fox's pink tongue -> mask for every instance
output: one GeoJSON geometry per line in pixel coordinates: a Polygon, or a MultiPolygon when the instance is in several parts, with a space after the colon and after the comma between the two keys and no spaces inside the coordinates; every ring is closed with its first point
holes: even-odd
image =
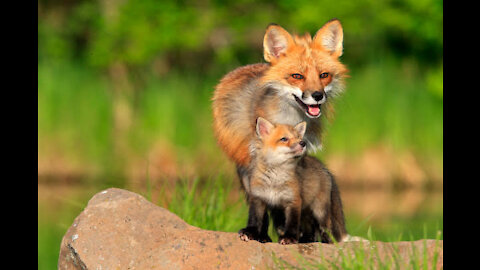
{"type": "Polygon", "coordinates": [[[308,113],[313,116],[315,116],[319,114],[320,113],[320,109],[319,106],[313,106],[307,105],[308,109],[308,113]]]}

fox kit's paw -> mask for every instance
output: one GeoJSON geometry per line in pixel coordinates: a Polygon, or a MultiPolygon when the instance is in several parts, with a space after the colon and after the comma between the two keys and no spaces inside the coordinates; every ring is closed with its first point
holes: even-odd
{"type": "Polygon", "coordinates": [[[297,244],[298,242],[299,241],[295,238],[291,237],[282,237],[279,239],[279,243],[282,245],[293,244],[297,244]]]}
{"type": "Polygon", "coordinates": [[[267,235],[263,235],[259,237],[258,241],[262,243],[272,242],[272,239],[267,235]]]}
{"type": "Polygon", "coordinates": [[[238,234],[239,234],[240,239],[247,242],[254,239],[254,237],[253,233],[248,230],[248,228],[244,228],[240,230],[239,230],[238,234]]]}
{"type": "Polygon", "coordinates": [[[246,228],[240,229],[238,233],[241,240],[245,241],[254,240],[261,242],[261,243],[272,242],[271,238],[267,235],[259,235],[256,230],[255,228],[248,227],[246,228]]]}
{"type": "Polygon", "coordinates": [[[319,242],[315,240],[315,235],[313,234],[309,234],[311,235],[304,235],[299,239],[299,243],[306,243],[319,242]]]}
{"type": "Polygon", "coordinates": [[[240,239],[246,242],[250,241],[248,240],[253,240],[254,238],[245,233],[239,233],[239,235],[240,239]]]}
{"type": "Polygon", "coordinates": [[[251,228],[247,227],[248,228],[244,228],[239,231],[238,230],[238,235],[243,241],[247,242],[250,240],[258,240],[259,239],[258,234],[255,228],[251,228]]]}

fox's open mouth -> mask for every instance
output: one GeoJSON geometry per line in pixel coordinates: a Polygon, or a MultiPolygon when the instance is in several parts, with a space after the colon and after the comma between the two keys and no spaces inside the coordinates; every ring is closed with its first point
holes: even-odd
{"type": "Polygon", "coordinates": [[[302,100],[295,95],[293,94],[294,97],[298,104],[303,108],[304,108],[307,115],[308,116],[312,118],[316,118],[320,116],[321,113],[320,108],[321,104],[308,105],[303,102],[302,101],[302,100]]]}

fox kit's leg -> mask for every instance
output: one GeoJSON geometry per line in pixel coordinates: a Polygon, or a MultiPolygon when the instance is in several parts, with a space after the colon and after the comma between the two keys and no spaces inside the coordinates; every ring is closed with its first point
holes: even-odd
{"type": "MultiPolygon", "coordinates": [[[[245,189],[247,202],[251,201],[250,200],[250,189],[249,191],[250,183],[250,178],[249,171],[244,167],[237,165],[237,173],[241,183],[243,189],[245,189]]],[[[260,241],[261,242],[272,242],[271,238],[268,235],[269,218],[268,213],[265,209],[264,213],[261,229],[259,234],[256,240],[260,241]]],[[[256,218],[251,215],[255,212],[249,210],[249,214],[248,221],[253,220],[256,218]]],[[[243,229],[238,232],[242,235],[242,230],[243,232],[246,228],[243,229]]],[[[243,233],[243,238],[246,238],[245,233],[243,233]]]]}
{"type": "Polygon", "coordinates": [[[280,236],[284,235],[285,231],[285,211],[284,209],[279,207],[275,207],[270,210],[270,214],[272,218],[273,222],[274,230],[275,228],[276,233],[280,236]]]}
{"type": "Polygon", "coordinates": [[[301,214],[301,200],[299,199],[285,207],[285,233],[279,237],[279,244],[291,244],[298,243],[299,237],[299,230],[301,214]]]}
{"type": "Polygon", "coordinates": [[[334,237],[337,242],[341,242],[347,234],[345,226],[345,222],[340,195],[336,184],[333,176],[328,170],[324,169],[327,173],[331,185],[330,198],[326,202],[322,196],[318,196],[312,204],[312,211],[316,220],[319,224],[320,240],[324,243],[333,243],[333,239],[331,239],[330,234],[334,237]]]}
{"type": "Polygon", "coordinates": [[[240,238],[245,241],[252,240],[256,240],[260,242],[271,242],[270,236],[264,232],[268,232],[268,217],[266,209],[266,204],[262,201],[254,197],[250,196],[249,199],[249,215],[247,225],[247,227],[240,230],[239,233],[240,238]]]}
{"type": "MultiPolygon", "coordinates": [[[[333,243],[333,242],[330,236],[331,232],[331,213],[329,208],[326,212],[324,217],[319,225],[319,237],[321,242],[324,243],[333,243]]],[[[328,208],[330,206],[329,204],[328,208]]]]}
{"type": "Polygon", "coordinates": [[[337,186],[332,176],[332,182],[331,205],[331,230],[332,234],[336,241],[340,242],[347,236],[347,232],[345,224],[345,220],[343,210],[340,194],[337,186]]]}
{"type": "Polygon", "coordinates": [[[312,215],[315,220],[316,224],[316,231],[319,235],[319,240],[323,243],[331,243],[331,239],[328,236],[327,232],[331,226],[331,222],[330,215],[331,217],[330,204],[330,200],[326,201],[324,196],[320,193],[310,206],[311,208],[312,215]]]}
{"type": "Polygon", "coordinates": [[[313,216],[311,209],[307,208],[308,209],[302,210],[301,216],[300,229],[300,236],[299,243],[306,243],[315,242],[317,241],[316,232],[318,231],[319,225],[313,216]]]}

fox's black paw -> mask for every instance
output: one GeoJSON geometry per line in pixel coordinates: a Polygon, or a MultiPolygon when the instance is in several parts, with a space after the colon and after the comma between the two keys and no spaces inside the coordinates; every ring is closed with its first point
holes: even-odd
{"type": "Polygon", "coordinates": [[[315,240],[315,235],[313,234],[304,234],[306,235],[302,235],[299,240],[299,243],[304,243],[319,242],[315,240]]]}
{"type": "Polygon", "coordinates": [[[244,241],[255,240],[262,243],[271,242],[272,242],[271,238],[267,235],[259,235],[257,232],[255,228],[251,228],[247,227],[242,229],[238,232],[240,239],[244,241]]]}
{"type": "Polygon", "coordinates": [[[298,240],[296,238],[292,237],[281,237],[279,240],[279,242],[281,245],[296,244],[298,243],[298,240]]]}
{"type": "Polygon", "coordinates": [[[323,232],[322,232],[320,236],[320,242],[323,243],[332,244],[333,242],[329,235],[327,233],[323,232]]]}
{"type": "Polygon", "coordinates": [[[252,228],[247,228],[240,229],[238,233],[241,240],[246,241],[253,240],[257,240],[258,238],[258,233],[252,228]]]}
{"type": "Polygon", "coordinates": [[[258,236],[260,237],[256,240],[262,243],[272,242],[272,240],[268,235],[264,235],[262,236],[258,236]]]}

